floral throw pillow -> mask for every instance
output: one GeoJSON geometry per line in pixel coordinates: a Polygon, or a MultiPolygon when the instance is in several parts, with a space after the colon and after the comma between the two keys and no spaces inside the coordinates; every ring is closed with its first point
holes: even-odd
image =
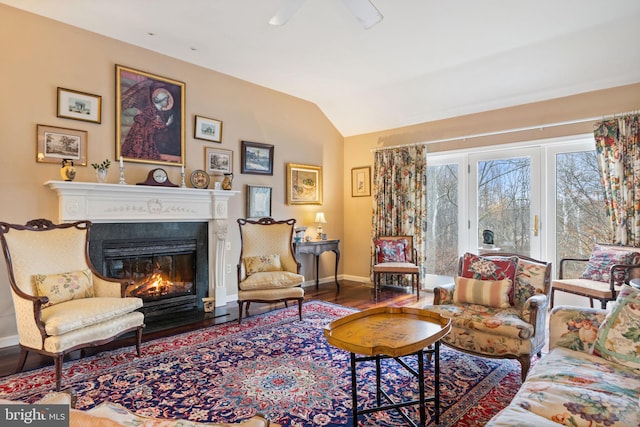
{"type": "Polygon", "coordinates": [[[465,253],[463,256],[461,275],[463,277],[481,280],[488,280],[497,281],[505,279],[509,280],[511,287],[509,294],[509,301],[512,306],[514,304],[513,297],[513,287],[518,261],[518,257],[485,257],[469,253],[465,253]]]}
{"type": "MultiPolygon", "coordinates": [[[[596,245],[589,259],[588,264],[584,272],[582,273],[581,278],[604,282],[609,282],[610,278],[610,268],[615,264],[637,264],[640,260],[640,253],[623,250],[617,250],[613,248],[609,248],[604,246],[596,245]]],[[[624,272],[616,272],[615,282],[619,284],[625,281],[624,272]]]]}
{"type": "Polygon", "coordinates": [[[278,271],[282,270],[280,259],[280,256],[277,254],[270,254],[268,255],[264,255],[244,258],[245,267],[246,269],[247,275],[249,275],[260,272],[278,271]]]}
{"type": "Polygon", "coordinates": [[[375,240],[374,244],[378,250],[378,254],[377,263],[396,262],[407,262],[408,239],[399,239],[397,240],[375,240]]]}
{"type": "Polygon", "coordinates": [[[85,270],[46,275],[38,274],[33,276],[33,281],[39,296],[45,296],[49,298],[49,302],[42,307],[47,307],[56,304],[74,299],[89,298],[94,296],[92,277],[90,269],[85,270]]]}
{"type": "Polygon", "coordinates": [[[603,358],[640,371],[640,289],[634,288],[628,285],[623,285],[614,305],[599,328],[593,348],[593,353],[603,358]]]}
{"type": "Polygon", "coordinates": [[[498,281],[473,279],[461,277],[455,277],[455,285],[453,299],[454,302],[476,304],[499,308],[507,308],[510,306],[509,299],[509,293],[512,286],[510,281],[506,278],[498,281]]]}

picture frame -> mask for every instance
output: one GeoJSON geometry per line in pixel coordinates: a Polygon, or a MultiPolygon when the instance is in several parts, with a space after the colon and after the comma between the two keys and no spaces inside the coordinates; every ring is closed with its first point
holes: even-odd
{"type": "Polygon", "coordinates": [[[58,87],[57,90],[57,117],[96,123],[101,124],[102,97],[101,96],[79,91],[58,87]]]}
{"type": "Polygon", "coordinates": [[[215,119],[208,118],[201,116],[195,115],[194,132],[194,138],[197,139],[220,143],[222,142],[222,121],[215,119]]]}
{"type": "Polygon", "coordinates": [[[321,205],[323,196],[322,177],[322,166],[317,166],[291,163],[287,163],[287,174],[286,178],[287,198],[286,202],[290,205],[297,205],[312,204],[321,205]]]}
{"type": "Polygon", "coordinates": [[[241,141],[241,173],[246,174],[273,175],[274,151],[274,145],[247,141],[241,141]]]}
{"type": "Polygon", "coordinates": [[[86,166],[87,162],[87,148],[88,132],[83,130],[64,128],[46,125],[38,124],[36,131],[36,161],[43,163],[57,163],[62,164],[63,159],[68,159],[74,162],[74,166],[86,166]]]}
{"type": "Polygon", "coordinates": [[[233,151],[214,147],[205,147],[205,153],[204,170],[210,175],[219,175],[233,173],[233,151]]]}
{"type": "Polygon", "coordinates": [[[246,216],[250,219],[257,219],[265,217],[271,217],[272,199],[272,188],[268,186],[258,185],[246,185],[247,190],[246,197],[246,216]]]}
{"type": "Polygon", "coordinates": [[[360,197],[371,196],[371,166],[363,166],[361,167],[355,167],[351,169],[351,189],[352,197],[360,197]]]}
{"type": "Polygon", "coordinates": [[[185,162],[185,83],[146,72],[122,66],[116,64],[116,157],[132,162],[184,166],[185,162]]]}

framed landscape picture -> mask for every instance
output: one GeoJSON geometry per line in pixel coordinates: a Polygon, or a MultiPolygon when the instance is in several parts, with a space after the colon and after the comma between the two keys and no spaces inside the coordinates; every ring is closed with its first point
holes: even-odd
{"type": "Polygon", "coordinates": [[[274,150],[274,146],[272,145],[247,141],[241,141],[241,173],[246,174],[252,174],[273,175],[274,150]]]}
{"type": "Polygon", "coordinates": [[[322,204],[322,168],[317,166],[287,163],[287,204],[293,205],[310,204],[322,204]]]}
{"type": "Polygon", "coordinates": [[[210,175],[219,175],[233,172],[233,151],[231,150],[222,149],[211,147],[205,147],[205,171],[210,175]]]}
{"type": "Polygon", "coordinates": [[[246,212],[247,218],[256,219],[266,217],[271,217],[272,195],[272,187],[256,185],[247,185],[246,206],[246,212]]]}
{"type": "Polygon", "coordinates": [[[37,162],[52,163],[57,163],[62,164],[62,159],[68,159],[73,161],[75,166],[85,166],[87,163],[87,131],[55,127],[51,126],[37,124],[37,162]]]}
{"type": "Polygon", "coordinates": [[[200,116],[195,115],[194,134],[194,138],[204,140],[221,143],[222,137],[222,121],[214,119],[207,118],[200,116]]]}
{"type": "Polygon", "coordinates": [[[78,91],[57,87],[57,117],[79,120],[96,123],[101,123],[101,105],[102,97],[100,96],[78,91]]]}
{"type": "Polygon", "coordinates": [[[177,165],[184,165],[185,149],[185,83],[138,70],[116,65],[116,158],[123,157],[126,161],[146,163],[177,165]]]}

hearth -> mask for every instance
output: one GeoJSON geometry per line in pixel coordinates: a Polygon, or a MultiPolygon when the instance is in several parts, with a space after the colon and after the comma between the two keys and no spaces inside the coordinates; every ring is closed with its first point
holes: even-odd
{"type": "Polygon", "coordinates": [[[105,223],[93,224],[90,234],[89,252],[92,263],[105,276],[134,281],[126,290],[128,296],[142,297],[144,303],[142,310],[147,318],[175,312],[202,309],[202,298],[208,296],[208,286],[207,223],[105,223]]]}

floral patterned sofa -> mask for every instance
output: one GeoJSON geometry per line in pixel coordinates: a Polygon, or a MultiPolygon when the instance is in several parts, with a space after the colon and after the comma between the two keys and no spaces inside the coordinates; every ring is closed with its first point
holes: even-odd
{"type": "MultiPolygon", "coordinates": [[[[179,419],[168,419],[154,418],[138,415],[118,404],[110,402],[104,402],[88,411],[72,409],[74,405],[74,398],[70,392],[52,392],[40,400],[32,403],[45,405],[70,405],[69,418],[69,427],[120,427],[125,426],[130,427],[134,426],[145,427],[281,427],[280,424],[273,423],[263,417],[258,415],[237,423],[201,423],[189,420],[179,419]]],[[[0,405],[13,404],[19,405],[25,402],[0,399],[0,405]]],[[[4,417],[0,416],[0,422],[4,417]]]]}
{"type": "Polygon", "coordinates": [[[565,425],[574,427],[587,426],[640,426],[640,290],[624,285],[610,312],[601,309],[560,306],[553,309],[550,318],[550,352],[537,362],[511,403],[491,420],[487,426],[507,426],[532,427],[565,425]]]}

